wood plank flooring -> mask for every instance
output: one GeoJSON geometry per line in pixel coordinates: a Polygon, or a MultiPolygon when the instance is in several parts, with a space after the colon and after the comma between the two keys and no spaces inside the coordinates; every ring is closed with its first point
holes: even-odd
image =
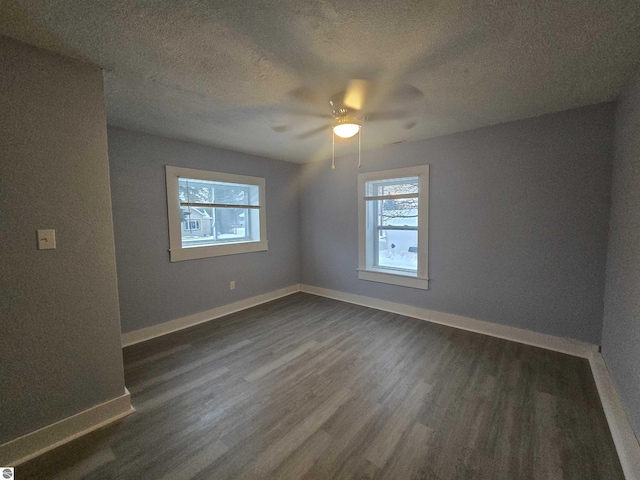
{"type": "Polygon", "coordinates": [[[24,464],[17,469],[17,479],[323,479],[603,479],[624,479],[587,360],[303,293],[298,293],[218,320],[124,349],[125,377],[137,413],[24,464]]]}

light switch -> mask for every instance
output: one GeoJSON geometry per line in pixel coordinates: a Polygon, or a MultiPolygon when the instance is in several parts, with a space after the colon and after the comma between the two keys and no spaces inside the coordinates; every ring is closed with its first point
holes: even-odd
{"type": "Polygon", "coordinates": [[[37,230],[38,238],[38,250],[51,249],[56,249],[55,230],[53,229],[47,229],[45,230],[37,230]]]}

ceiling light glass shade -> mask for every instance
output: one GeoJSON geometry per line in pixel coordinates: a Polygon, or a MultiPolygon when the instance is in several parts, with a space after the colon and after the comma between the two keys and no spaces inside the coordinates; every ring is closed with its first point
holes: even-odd
{"type": "Polygon", "coordinates": [[[335,134],[342,138],[350,138],[356,135],[359,131],[361,127],[360,123],[353,117],[346,116],[336,119],[332,127],[335,134]]]}

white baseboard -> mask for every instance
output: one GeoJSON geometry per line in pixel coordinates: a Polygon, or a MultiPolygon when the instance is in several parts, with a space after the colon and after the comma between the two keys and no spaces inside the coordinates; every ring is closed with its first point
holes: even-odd
{"type": "Polygon", "coordinates": [[[295,284],[290,286],[277,290],[212,309],[169,321],[149,327],[122,334],[121,340],[124,347],[138,343],[171,333],[227,315],[249,308],[286,296],[300,291],[300,284],[295,284]]]}
{"type": "Polygon", "coordinates": [[[125,388],[125,393],[120,396],[25,435],[0,445],[0,465],[9,466],[16,466],[44,453],[104,426],[134,412],[131,405],[129,392],[125,388]]]}
{"type": "Polygon", "coordinates": [[[640,446],[627,417],[604,359],[600,353],[596,352],[589,360],[593,375],[613,439],[625,476],[626,480],[640,480],[640,446]]]}
{"type": "Polygon", "coordinates": [[[374,308],[456,328],[483,334],[491,336],[584,358],[590,358],[593,353],[598,351],[598,346],[579,341],[507,326],[460,316],[378,299],[302,284],[301,291],[338,300],[374,308]]]}

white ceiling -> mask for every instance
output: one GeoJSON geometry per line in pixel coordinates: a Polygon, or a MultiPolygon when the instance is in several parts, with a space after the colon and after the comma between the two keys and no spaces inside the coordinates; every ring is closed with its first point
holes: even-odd
{"type": "MultiPolygon", "coordinates": [[[[613,100],[640,60],[640,3],[634,0],[484,0],[399,1],[379,0],[216,0],[3,0],[0,4],[0,33],[57,52],[92,62],[104,68],[108,124],[295,162],[305,162],[331,156],[330,129],[304,140],[295,137],[326,124],[331,120],[293,113],[330,114],[327,98],[345,88],[349,78],[368,78],[378,90],[370,99],[368,110],[407,111],[408,119],[364,123],[362,142],[364,151],[394,142],[416,140],[605,101],[613,100]],[[395,87],[414,86],[425,95],[408,99],[389,94],[395,87]],[[317,96],[318,106],[295,98],[317,96]],[[412,129],[404,128],[407,122],[416,122],[412,129]]],[[[358,141],[337,144],[338,153],[352,152],[358,141]]]]}

